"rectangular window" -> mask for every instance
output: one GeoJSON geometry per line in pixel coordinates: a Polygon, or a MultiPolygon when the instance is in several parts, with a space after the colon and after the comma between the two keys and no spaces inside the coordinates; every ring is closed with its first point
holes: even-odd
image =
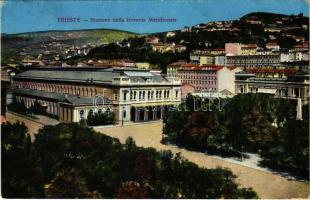
{"type": "Polygon", "coordinates": [[[123,98],[125,102],[126,100],[126,96],[127,98],[126,92],[123,92],[123,98]]]}

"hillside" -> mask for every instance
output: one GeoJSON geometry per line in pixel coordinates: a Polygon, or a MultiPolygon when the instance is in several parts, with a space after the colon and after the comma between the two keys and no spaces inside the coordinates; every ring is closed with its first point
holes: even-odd
{"type": "Polygon", "coordinates": [[[117,30],[107,29],[91,29],[87,30],[81,30],[59,31],[49,31],[31,32],[15,34],[2,34],[1,38],[3,43],[4,47],[7,45],[12,46],[27,45],[36,43],[40,42],[61,41],[65,42],[69,44],[73,44],[90,43],[96,45],[118,41],[131,37],[138,35],[138,34],[130,32],[117,30]]]}
{"type": "Polygon", "coordinates": [[[258,47],[265,48],[267,43],[278,43],[283,50],[293,49],[295,45],[309,42],[309,31],[308,22],[309,18],[301,15],[286,15],[270,13],[250,13],[236,20],[220,21],[213,21],[206,23],[202,23],[189,27],[184,27],[184,29],[166,32],[155,33],[135,39],[131,38],[120,43],[121,44],[130,44],[129,48],[125,45],[117,45],[113,44],[105,46],[98,47],[91,49],[87,56],[66,60],[73,64],[87,60],[108,59],[120,59],[125,58],[140,62],[148,62],[157,68],[159,68],[165,72],[167,65],[178,60],[189,60],[190,53],[195,50],[216,49],[224,49],[226,43],[235,42],[245,44],[256,44],[258,47]],[[160,52],[156,50],[156,45],[163,46],[171,44],[178,46],[182,46],[186,50],[174,52],[172,50],[160,52]],[[154,43],[149,43],[153,39],[157,41],[154,43]]]}
{"type": "Polygon", "coordinates": [[[204,49],[209,48],[214,49],[218,48],[223,49],[226,43],[235,42],[246,44],[256,44],[260,47],[264,48],[267,43],[278,43],[282,49],[290,49],[298,44],[307,43],[309,40],[309,18],[302,15],[289,15],[260,12],[255,12],[244,15],[239,19],[234,20],[205,22],[178,30],[171,31],[173,36],[167,32],[155,33],[147,35],[141,35],[134,33],[124,31],[104,29],[83,30],[75,31],[52,31],[28,33],[9,35],[2,35],[2,63],[6,64],[11,63],[18,63],[23,59],[39,59],[50,65],[58,65],[68,61],[72,64],[82,61],[99,58],[104,59],[118,59],[127,58],[142,62],[147,61],[163,69],[166,64],[177,59],[188,59],[191,51],[199,49],[204,49]],[[173,54],[174,58],[168,53],[164,55],[164,60],[161,53],[151,51],[153,46],[149,44],[146,39],[153,36],[158,37],[159,41],[164,44],[173,44],[185,46],[186,50],[180,54],[173,54]],[[107,46],[108,43],[117,43],[117,47],[113,46],[107,46]]]}
{"type": "Polygon", "coordinates": [[[91,29],[87,30],[61,31],[50,31],[34,32],[15,34],[1,34],[2,46],[2,63],[9,63],[18,61],[24,58],[36,58],[39,54],[52,55],[63,55],[66,51],[79,49],[84,49],[87,51],[91,48],[100,45],[123,40],[132,37],[139,36],[139,34],[124,31],[108,29],[91,29]]]}
{"type": "Polygon", "coordinates": [[[216,48],[223,48],[226,42],[238,42],[246,44],[255,43],[264,48],[267,42],[276,42],[283,48],[291,48],[298,43],[309,41],[309,17],[306,17],[301,14],[297,15],[288,15],[271,13],[257,12],[247,14],[236,20],[220,21],[213,21],[205,23],[201,23],[190,27],[185,27],[181,30],[174,30],[175,36],[173,37],[166,37],[166,32],[151,34],[158,37],[159,37],[162,42],[187,43],[188,49],[202,49],[207,47],[216,48]]]}

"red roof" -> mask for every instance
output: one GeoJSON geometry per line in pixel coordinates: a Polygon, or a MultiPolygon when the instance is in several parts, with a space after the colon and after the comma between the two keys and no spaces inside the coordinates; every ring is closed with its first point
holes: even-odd
{"type": "Polygon", "coordinates": [[[265,45],[268,46],[266,45],[270,46],[278,46],[278,43],[274,42],[270,42],[265,45]]]}
{"type": "Polygon", "coordinates": [[[228,66],[226,67],[230,70],[233,70],[237,68],[236,66],[228,66]]]}
{"type": "Polygon", "coordinates": [[[247,47],[250,48],[257,48],[257,44],[248,44],[247,47]]]}
{"type": "Polygon", "coordinates": [[[183,86],[187,85],[193,87],[194,87],[194,86],[188,83],[184,82],[183,81],[181,86],[183,86]]]}
{"type": "Polygon", "coordinates": [[[201,65],[197,64],[185,63],[180,66],[182,67],[186,67],[187,68],[194,67],[198,67],[201,65]]]}
{"type": "Polygon", "coordinates": [[[195,67],[191,67],[183,68],[183,70],[193,70],[197,71],[196,70],[198,71],[203,70],[207,70],[216,71],[220,70],[224,68],[223,66],[218,66],[212,67],[214,66],[210,67],[202,66],[197,66],[195,67]]]}
{"type": "Polygon", "coordinates": [[[217,49],[213,49],[210,51],[225,51],[225,49],[219,48],[217,49]]]}

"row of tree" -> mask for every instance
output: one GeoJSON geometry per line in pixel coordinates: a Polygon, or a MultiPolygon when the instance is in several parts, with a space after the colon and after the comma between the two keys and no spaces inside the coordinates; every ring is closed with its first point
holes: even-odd
{"type": "Polygon", "coordinates": [[[182,104],[179,110],[168,112],[167,116],[165,120],[164,132],[168,137],[163,141],[174,143],[187,148],[202,151],[206,151],[211,154],[219,154],[223,156],[231,156],[242,157],[244,152],[258,153],[262,158],[261,164],[275,170],[289,172],[294,175],[301,178],[308,179],[309,169],[309,150],[308,143],[309,139],[308,130],[309,119],[308,110],[308,105],[303,105],[303,120],[296,120],[296,101],[281,99],[275,99],[269,95],[259,94],[247,94],[245,95],[238,95],[230,99],[213,100],[190,96],[187,97],[186,103],[182,104]]]}
{"type": "Polygon", "coordinates": [[[107,112],[99,113],[90,113],[88,114],[86,122],[87,122],[87,125],[92,126],[105,125],[114,124],[115,115],[114,112],[108,111],[107,112]]]}
{"type": "Polygon", "coordinates": [[[174,155],[169,151],[162,151],[158,152],[152,148],[141,148],[136,146],[132,138],[128,138],[125,144],[121,144],[118,140],[96,132],[92,129],[75,123],[69,124],[62,123],[55,126],[46,126],[40,129],[32,142],[24,124],[17,123],[15,124],[7,123],[2,125],[1,155],[2,163],[2,195],[6,198],[257,198],[256,192],[249,188],[239,188],[234,181],[235,177],[230,170],[222,169],[210,169],[200,168],[196,165],[184,159],[179,155],[174,155]]]}

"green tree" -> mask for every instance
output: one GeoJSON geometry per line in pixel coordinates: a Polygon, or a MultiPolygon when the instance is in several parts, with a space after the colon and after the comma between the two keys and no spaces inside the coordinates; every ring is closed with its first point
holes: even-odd
{"type": "Polygon", "coordinates": [[[101,198],[101,194],[95,191],[90,192],[88,189],[84,179],[82,178],[78,172],[78,171],[73,168],[68,168],[57,173],[54,179],[50,183],[46,185],[46,191],[45,189],[46,197],[49,198],[101,198]]]}
{"type": "Polygon", "coordinates": [[[1,144],[2,176],[2,193],[3,197],[8,198],[43,198],[43,189],[42,185],[43,181],[42,173],[41,169],[39,165],[40,162],[37,153],[33,149],[29,133],[27,127],[22,123],[17,122],[13,124],[9,123],[9,122],[1,125],[2,132],[1,137],[1,144]]]}

